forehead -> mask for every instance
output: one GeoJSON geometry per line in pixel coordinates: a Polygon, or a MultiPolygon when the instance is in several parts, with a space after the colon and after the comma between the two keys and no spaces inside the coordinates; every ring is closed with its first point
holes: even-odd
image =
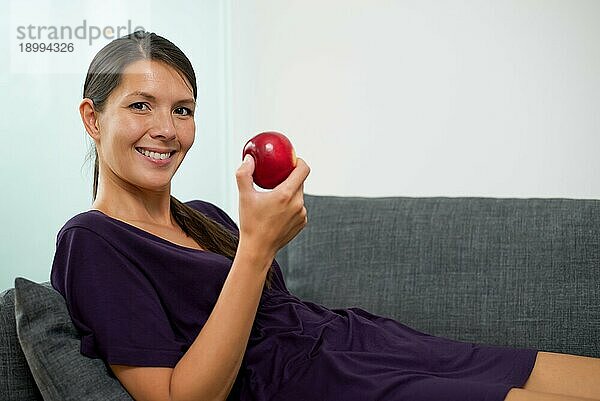
{"type": "Polygon", "coordinates": [[[183,76],[174,68],[162,62],[147,60],[139,60],[126,67],[122,73],[120,85],[115,90],[117,96],[122,97],[126,96],[131,93],[143,91],[154,95],[158,98],[165,97],[165,98],[174,97],[178,99],[189,98],[193,98],[193,92],[191,86],[183,76]]]}

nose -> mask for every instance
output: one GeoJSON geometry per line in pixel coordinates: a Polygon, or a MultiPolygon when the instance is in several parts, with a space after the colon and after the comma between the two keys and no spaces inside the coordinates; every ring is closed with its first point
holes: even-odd
{"type": "Polygon", "coordinates": [[[150,132],[150,135],[154,138],[161,138],[164,140],[173,140],[176,136],[176,130],[171,113],[169,110],[155,113],[153,128],[150,132]]]}

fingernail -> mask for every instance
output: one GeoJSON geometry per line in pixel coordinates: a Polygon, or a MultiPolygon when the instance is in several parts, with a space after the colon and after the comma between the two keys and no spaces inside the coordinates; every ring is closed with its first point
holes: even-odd
{"type": "Polygon", "coordinates": [[[249,158],[253,156],[250,156],[252,155],[246,154],[243,160],[243,163],[245,163],[249,162],[249,158]]]}

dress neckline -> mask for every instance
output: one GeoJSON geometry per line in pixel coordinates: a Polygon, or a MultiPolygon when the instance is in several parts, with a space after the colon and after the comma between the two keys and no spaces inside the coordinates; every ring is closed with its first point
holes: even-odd
{"type": "Polygon", "coordinates": [[[117,218],[110,216],[98,209],[89,209],[88,212],[95,212],[108,219],[114,221],[131,229],[138,232],[147,237],[167,244],[184,250],[196,252],[210,252],[205,250],[193,248],[178,244],[143,229],[132,224],[117,218]]]}

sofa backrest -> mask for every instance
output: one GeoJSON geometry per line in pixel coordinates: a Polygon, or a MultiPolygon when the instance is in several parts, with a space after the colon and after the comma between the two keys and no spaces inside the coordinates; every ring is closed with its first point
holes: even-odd
{"type": "Polygon", "coordinates": [[[305,195],[309,223],[305,229],[277,255],[290,291],[298,296],[333,308],[355,306],[362,307],[374,313],[393,318],[424,332],[465,341],[522,347],[600,357],[599,327],[600,323],[600,201],[563,199],[429,198],[366,198],[305,195]]]}

